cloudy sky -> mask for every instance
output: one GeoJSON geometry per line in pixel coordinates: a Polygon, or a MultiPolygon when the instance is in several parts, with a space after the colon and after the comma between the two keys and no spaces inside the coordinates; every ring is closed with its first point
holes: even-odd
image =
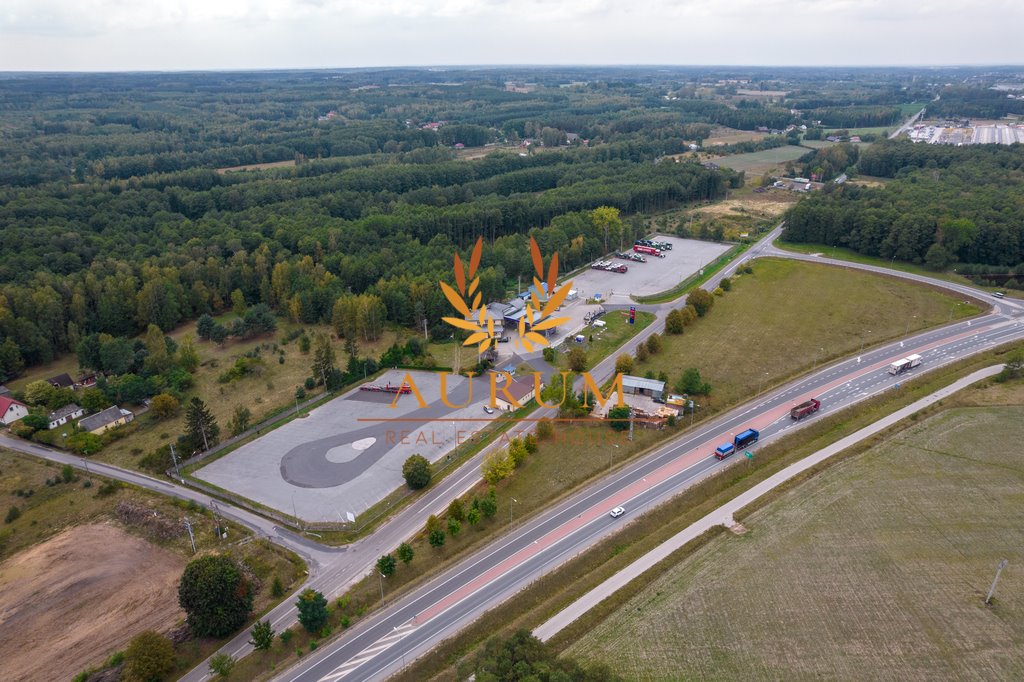
{"type": "Polygon", "coordinates": [[[1024,1],[1009,0],[703,0],[0,0],[0,70],[145,70],[285,68],[479,64],[866,64],[1024,64],[1024,1]]]}

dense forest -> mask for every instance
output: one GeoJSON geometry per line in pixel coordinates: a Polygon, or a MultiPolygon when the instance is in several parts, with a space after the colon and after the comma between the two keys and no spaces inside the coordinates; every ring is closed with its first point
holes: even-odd
{"type": "Polygon", "coordinates": [[[976,277],[981,281],[1016,287],[1024,278],[1024,146],[978,145],[959,147],[888,141],[876,143],[860,154],[856,167],[860,173],[892,179],[882,188],[830,185],[823,193],[810,196],[792,208],[787,215],[786,240],[844,246],[869,255],[926,264],[939,270],[959,262],[958,271],[976,277]]]}
{"type": "MultiPolygon", "coordinates": [[[[705,140],[715,127],[781,129],[827,112],[836,122],[878,123],[926,90],[911,71],[879,69],[650,69],[565,67],[548,69],[378,70],[140,74],[5,74],[0,77],[0,381],[77,347],[95,334],[131,338],[155,325],[165,332],[192,318],[260,305],[300,323],[331,322],[339,334],[370,338],[384,323],[432,327],[448,310],[434,283],[450,271],[452,254],[482,236],[487,240],[480,285],[486,297],[502,297],[531,269],[526,241],[533,234],[546,252],[559,250],[563,270],[584,264],[643,231],[641,216],[694,201],[713,199],[745,181],[741,173],[663,160],[705,140]],[[798,92],[802,104],[740,95],[740,82],[745,88],[798,92]],[[487,151],[471,161],[459,157],[462,147],[487,151]],[[255,164],[278,165],[239,172],[229,168],[255,164]],[[840,118],[846,106],[856,118],[840,118]]],[[[778,135],[756,144],[760,149],[796,141],[778,135]]],[[[838,168],[841,158],[815,160],[838,168]]]]}

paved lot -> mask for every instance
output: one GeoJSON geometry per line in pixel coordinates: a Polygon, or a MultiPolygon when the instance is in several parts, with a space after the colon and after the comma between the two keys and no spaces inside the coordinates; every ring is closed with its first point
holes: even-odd
{"type": "Polygon", "coordinates": [[[666,258],[647,256],[647,263],[614,260],[627,264],[629,268],[628,273],[622,274],[592,269],[573,277],[573,287],[579,291],[581,299],[593,298],[596,293],[610,303],[628,303],[630,295],[652,295],[670,289],[728,250],[729,245],[657,235],[654,239],[673,243],[673,250],[665,252],[666,258]]]}
{"type": "MultiPolygon", "coordinates": [[[[421,409],[414,395],[399,395],[396,407],[390,407],[395,394],[352,391],[271,432],[196,471],[196,477],[287,514],[295,513],[309,521],[343,521],[349,512],[357,515],[405,483],[400,470],[406,458],[415,452],[437,462],[493,417],[482,409],[489,396],[489,378],[483,377],[473,379],[472,402],[466,407],[452,410],[440,401],[441,374],[427,372],[409,372],[429,407],[421,409]],[[378,419],[409,420],[383,422],[378,419]]],[[[448,376],[447,397],[453,405],[467,403],[470,383],[465,377],[448,376]]],[[[400,385],[406,372],[394,369],[374,383],[400,385]]]]}

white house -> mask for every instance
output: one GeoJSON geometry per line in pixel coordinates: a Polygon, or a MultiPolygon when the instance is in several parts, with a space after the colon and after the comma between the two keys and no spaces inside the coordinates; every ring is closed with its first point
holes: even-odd
{"type": "Polygon", "coordinates": [[[84,409],[76,404],[72,403],[64,407],[58,409],[48,415],[49,424],[47,428],[51,430],[68,423],[69,421],[82,417],[85,413],[84,409]]]}
{"type": "Polygon", "coordinates": [[[0,424],[9,425],[18,420],[28,415],[29,411],[27,406],[7,396],[0,396],[0,424]]]}

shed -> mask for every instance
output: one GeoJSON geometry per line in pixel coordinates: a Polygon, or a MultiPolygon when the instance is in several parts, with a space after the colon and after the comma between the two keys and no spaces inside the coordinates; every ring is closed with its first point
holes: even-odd
{"type": "Polygon", "coordinates": [[[68,423],[70,421],[81,417],[85,414],[85,410],[81,407],[74,403],[72,403],[48,414],[48,429],[51,430],[68,423]]]}
{"type": "Polygon", "coordinates": [[[627,394],[644,395],[657,399],[661,399],[664,393],[665,386],[665,382],[657,380],[628,375],[624,375],[622,380],[623,392],[627,394]]]}

